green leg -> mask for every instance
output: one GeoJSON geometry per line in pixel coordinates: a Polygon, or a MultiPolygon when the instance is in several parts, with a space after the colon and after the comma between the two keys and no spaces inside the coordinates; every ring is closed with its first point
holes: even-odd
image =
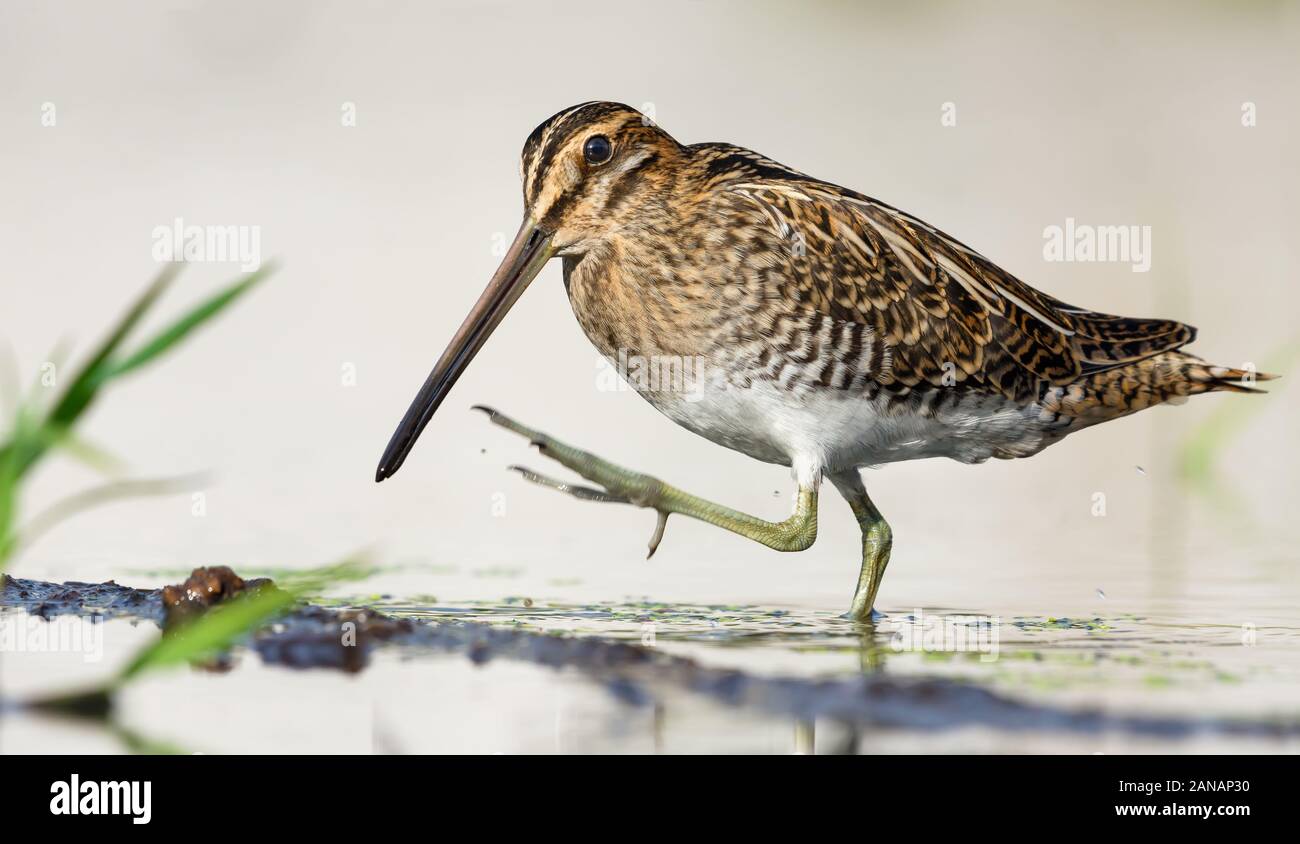
{"type": "Polygon", "coordinates": [[[649,555],[653,555],[662,537],[668,516],[675,513],[697,519],[728,530],[780,551],[800,551],[812,546],[817,534],[817,489],[800,487],[792,516],[780,522],[770,522],[694,496],[650,476],[619,467],[589,453],[562,443],[543,433],[526,427],[490,408],[477,407],[487,413],[492,422],[528,438],[542,453],[602,488],[596,489],[560,481],[519,466],[512,467],[530,481],[562,491],[581,499],[625,503],[653,509],[658,513],[658,523],[649,545],[649,555]]]}
{"type": "Polygon", "coordinates": [[[850,609],[845,617],[859,621],[872,621],[876,616],[873,609],[879,588],[889,561],[892,544],[892,530],[868,496],[857,469],[830,475],[830,479],[849,503],[862,531],[863,558],[858,581],[850,609]]]}

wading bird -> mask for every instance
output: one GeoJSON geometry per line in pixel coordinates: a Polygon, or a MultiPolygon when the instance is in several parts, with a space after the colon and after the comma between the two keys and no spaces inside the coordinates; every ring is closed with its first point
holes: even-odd
{"type": "Polygon", "coordinates": [[[1187,395],[1219,390],[1252,391],[1248,371],[1213,366],[1178,350],[1194,339],[1195,329],[1177,321],[1114,316],[1068,305],[1028,286],[965,245],[919,219],[869,197],[798,172],[752,151],[724,143],[682,145],[636,110],[617,103],[590,102],[561,111],[532,131],[521,153],[525,218],[502,263],[419,392],[384,452],[375,480],[395,474],[448,391],[546,261],[561,256],[564,284],[578,323],[607,359],[703,360],[694,384],[631,385],[672,421],[716,443],[766,462],[791,467],[798,486],[792,515],[773,523],[696,497],[645,474],[629,471],[485,408],[493,422],[529,438],[542,452],[600,488],[570,484],[515,466],[526,478],[588,500],[628,503],[658,512],[650,547],[653,555],[671,513],[700,519],[782,551],[804,550],[816,540],[819,483],[825,476],[847,500],[862,529],[862,565],[848,617],[869,620],[890,554],[892,531],[863,488],[860,468],[916,458],[947,457],[966,463],[1031,456],[1070,433],[1187,395]]]}

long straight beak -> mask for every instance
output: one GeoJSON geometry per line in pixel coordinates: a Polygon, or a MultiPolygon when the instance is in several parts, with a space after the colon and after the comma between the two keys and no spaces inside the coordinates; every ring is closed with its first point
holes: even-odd
{"type": "Polygon", "coordinates": [[[423,430],[454,384],[511,307],[544,265],[554,254],[550,235],[541,231],[527,216],[497,271],[437,362],[394,433],[382,457],[376,472],[376,483],[397,473],[423,430]]]}

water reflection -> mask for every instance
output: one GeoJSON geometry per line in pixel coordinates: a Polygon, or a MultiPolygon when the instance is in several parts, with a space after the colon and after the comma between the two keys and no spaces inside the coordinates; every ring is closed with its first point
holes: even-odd
{"type": "MultiPolygon", "coordinates": [[[[1168,689],[1180,693],[1154,702],[1179,708],[1188,700],[1186,693],[1201,690],[1218,700],[1213,690],[1258,683],[1260,697],[1289,710],[1300,697],[1300,668],[1293,657],[1300,642],[1300,627],[1276,620],[1260,625],[1196,622],[1179,615],[1115,613],[1106,615],[985,617],[957,608],[924,608],[866,623],[848,621],[831,612],[728,605],[696,605],[649,602],[571,604],[538,602],[528,607],[510,603],[464,602],[454,605],[423,605],[395,601],[380,605],[385,612],[414,618],[471,620],[499,626],[564,636],[593,636],[636,643],[695,658],[713,667],[736,668],[766,676],[831,677],[851,672],[876,676],[890,671],[901,677],[934,676],[974,682],[1017,695],[1062,692],[1092,693],[1106,700],[1140,694],[1149,708],[1152,694],[1168,689]]],[[[1224,699],[1229,712],[1240,702],[1224,699]]]]}

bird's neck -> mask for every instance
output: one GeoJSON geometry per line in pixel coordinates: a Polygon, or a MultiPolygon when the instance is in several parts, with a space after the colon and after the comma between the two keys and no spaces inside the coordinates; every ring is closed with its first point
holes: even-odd
{"type": "Polygon", "coordinates": [[[580,257],[564,258],[565,285],[574,313],[587,336],[600,352],[613,360],[622,354],[647,356],[695,353],[685,348],[692,333],[683,322],[700,310],[690,308],[689,272],[685,271],[680,243],[675,242],[678,232],[667,217],[662,217],[653,225],[642,224],[603,240],[580,257]]]}

